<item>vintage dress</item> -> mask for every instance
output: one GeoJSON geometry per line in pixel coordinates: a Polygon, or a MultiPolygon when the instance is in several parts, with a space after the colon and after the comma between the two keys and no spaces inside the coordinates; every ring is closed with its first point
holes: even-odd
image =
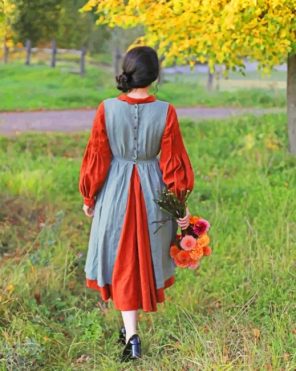
{"type": "Polygon", "coordinates": [[[90,137],[83,158],[80,172],[79,189],[84,198],[84,203],[89,206],[94,206],[94,216],[92,222],[85,268],[87,287],[100,291],[103,300],[113,299],[115,308],[119,310],[132,310],[141,308],[145,311],[157,311],[157,304],[165,300],[164,289],[172,285],[175,279],[174,272],[176,266],[169,254],[170,244],[177,231],[177,222],[171,217],[158,232],[153,234],[159,224],[152,224],[154,220],[168,219],[168,215],[154,202],[165,185],[177,194],[184,189],[194,189],[194,173],[182,137],[175,109],[171,104],[158,100],[152,95],[145,98],[133,98],[121,93],[118,97],[106,99],[100,104],[96,113],[90,137]]]}

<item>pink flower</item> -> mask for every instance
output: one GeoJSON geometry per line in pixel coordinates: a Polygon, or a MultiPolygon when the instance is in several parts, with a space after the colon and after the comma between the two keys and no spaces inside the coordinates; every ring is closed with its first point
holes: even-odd
{"type": "Polygon", "coordinates": [[[180,246],[185,250],[192,250],[196,245],[196,240],[193,236],[189,235],[185,235],[181,240],[180,242],[180,246]]]}
{"type": "Polygon", "coordinates": [[[209,230],[210,226],[210,223],[206,220],[201,218],[194,224],[193,228],[193,232],[199,236],[205,233],[209,230]]]}
{"type": "Polygon", "coordinates": [[[200,261],[196,261],[196,262],[189,264],[188,267],[190,269],[194,269],[198,268],[200,263],[198,262],[200,261]]]}

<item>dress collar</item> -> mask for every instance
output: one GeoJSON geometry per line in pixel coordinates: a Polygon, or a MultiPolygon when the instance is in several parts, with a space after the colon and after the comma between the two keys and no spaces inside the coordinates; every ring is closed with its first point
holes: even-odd
{"type": "Polygon", "coordinates": [[[123,93],[116,97],[120,100],[125,101],[132,104],[137,103],[146,103],[153,102],[157,99],[156,98],[154,95],[150,95],[144,98],[137,98],[131,97],[126,94],[123,93]]]}

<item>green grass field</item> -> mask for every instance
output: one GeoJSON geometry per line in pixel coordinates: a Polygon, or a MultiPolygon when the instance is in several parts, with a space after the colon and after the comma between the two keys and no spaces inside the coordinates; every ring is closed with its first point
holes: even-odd
{"type": "MultiPolygon", "coordinates": [[[[96,67],[88,65],[86,74],[82,79],[74,70],[71,64],[61,64],[55,70],[40,64],[26,66],[15,62],[7,65],[0,65],[0,111],[59,109],[84,108],[97,107],[101,100],[111,96],[116,96],[121,92],[116,89],[112,69],[107,66],[96,67]]],[[[252,81],[249,83],[245,80],[233,80],[227,83],[228,89],[208,91],[204,86],[204,77],[194,76],[178,76],[174,78],[167,76],[164,82],[158,86],[157,98],[171,102],[178,107],[189,106],[206,106],[210,107],[219,106],[246,107],[284,107],[286,103],[285,89],[279,89],[265,83],[265,88],[254,87],[252,81]]],[[[226,84],[225,80],[221,83],[222,87],[226,84]]],[[[156,93],[153,89],[151,93],[156,93]]],[[[252,75],[252,79],[256,78],[252,75]]]]}
{"type": "MultiPolygon", "coordinates": [[[[143,343],[143,357],[136,370],[296,370],[295,347],[296,343],[295,310],[296,176],[295,171],[296,159],[287,153],[286,126],[286,115],[267,115],[262,117],[244,117],[223,121],[209,121],[198,124],[190,121],[181,121],[181,127],[196,176],[195,188],[189,200],[191,214],[200,214],[210,221],[213,254],[202,262],[200,271],[176,269],[176,283],[165,291],[166,302],[158,305],[158,313],[140,313],[139,333],[143,343]]],[[[81,210],[82,200],[78,192],[78,174],[87,134],[27,134],[14,138],[1,137],[0,142],[0,232],[0,332],[0,370],[115,370],[122,369],[117,360],[122,350],[116,343],[121,314],[113,308],[112,302],[106,303],[97,300],[97,293],[84,287],[84,267],[90,223],[81,210]]]]}

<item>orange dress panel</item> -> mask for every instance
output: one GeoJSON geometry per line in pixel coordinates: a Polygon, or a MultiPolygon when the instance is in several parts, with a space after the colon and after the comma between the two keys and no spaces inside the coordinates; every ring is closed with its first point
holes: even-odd
{"type": "MultiPolygon", "coordinates": [[[[157,304],[165,300],[164,289],[171,286],[175,281],[175,276],[169,277],[164,283],[164,287],[156,289],[149,235],[148,222],[143,192],[141,186],[139,174],[136,165],[134,165],[128,193],[127,206],[112,276],[112,283],[99,287],[96,280],[86,278],[86,286],[100,292],[102,300],[107,302],[111,297],[117,310],[134,310],[142,308],[145,312],[152,312],[157,311],[157,304]]],[[[170,105],[168,111],[166,124],[161,144],[160,167],[163,174],[163,179],[167,186],[178,194],[184,188],[193,189],[194,174],[183,141],[174,107],[170,105]]],[[[94,134],[100,133],[101,139],[97,142],[101,149],[102,156],[98,157],[93,162],[94,152],[86,153],[83,162],[80,178],[80,190],[84,197],[85,202],[93,205],[95,194],[103,183],[110,164],[110,150],[106,131],[103,111],[101,107],[96,117],[94,134]]],[[[131,103],[147,103],[154,100],[153,95],[143,99],[132,98],[121,94],[118,98],[131,103]]],[[[92,137],[90,147],[94,145],[92,137]]]]}

